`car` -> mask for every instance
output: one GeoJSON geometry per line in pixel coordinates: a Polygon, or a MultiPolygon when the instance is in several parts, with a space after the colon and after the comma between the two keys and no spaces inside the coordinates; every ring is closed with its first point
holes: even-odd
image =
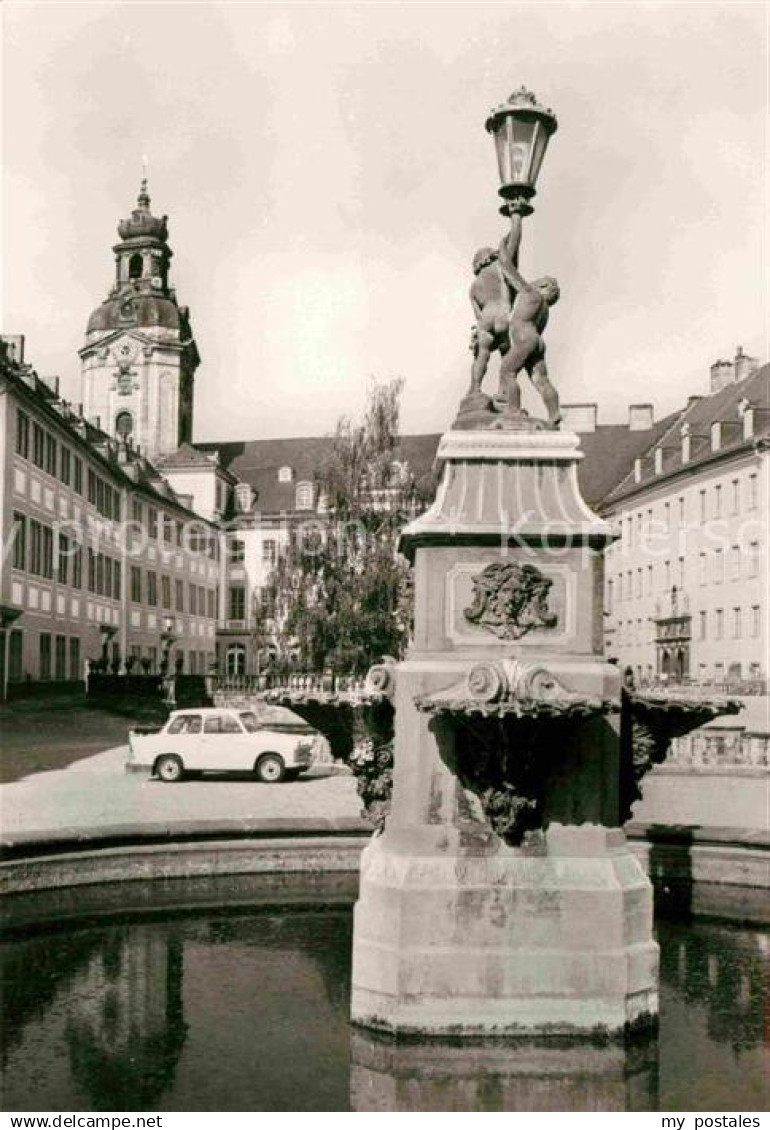
{"type": "Polygon", "coordinates": [[[252,771],[259,781],[271,784],[297,777],[312,764],[314,739],[310,736],[281,732],[262,725],[254,711],[241,709],[199,708],[173,711],[160,731],[150,733],[130,730],[127,769],[148,769],[163,782],[171,783],[181,781],[186,773],[252,771]]]}

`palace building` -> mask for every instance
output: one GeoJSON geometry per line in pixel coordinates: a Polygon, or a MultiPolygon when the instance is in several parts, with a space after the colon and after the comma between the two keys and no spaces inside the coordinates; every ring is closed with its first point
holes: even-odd
{"type": "Polygon", "coordinates": [[[606,642],[608,654],[634,670],[637,681],[728,685],[763,684],[767,680],[768,632],[768,599],[767,543],[770,472],[770,367],[747,357],[739,347],[733,362],[717,361],[712,367],[709,393],[691,396],[682,411],[669,418],[667,427],[634,460],[623,477],[601,502],[601,513],[618,525],[623,535],[606,553],[606,642]]]}

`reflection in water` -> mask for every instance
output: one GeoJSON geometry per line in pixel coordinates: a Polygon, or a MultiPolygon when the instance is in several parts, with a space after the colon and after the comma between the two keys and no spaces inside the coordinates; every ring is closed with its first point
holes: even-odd
{"type": "Polygon", "coordinates": [[[767,1032],[762,1028],[768,996],[768,933],[710,922],[660,924],[662,980],[660,1038],[606,1046],[566,1044],[396,1042],[349,1026],[351,923],[349,909],[217,910],[159,918],[111,920],[93,927],[63,929],[5,942],[4,1106],[6,1110],[250,1110],[365,1111],[666,1110],[767,1110],[770,1064],[767,1032]]]}
{"type": "Polygon", "coordinates": [[[571,1044],[565,1041],[469,1042],[426,1041],[401,1043],[357,1029],[352,1035],[351,1108],[356,1111],[444,1112],[557,1111],[648,1111],[657,1109],[657,1038],[649,1035],[626,1046],[616,1045],[571,1044]]]}
{"type": "Polygon", "coordinates": [[[67,1019],[66,1035],[73,1077],[90,1097],[93,1108],[100,1109],[107,1095],[112,1109],[152,1109],[171,1082],[186,1035],[182,995],[183,949],[180,937],[159,932],[154,926],[138,925],[117,927],[105,937],[102,950],[91,958],[82,976],[67,1019]]]}

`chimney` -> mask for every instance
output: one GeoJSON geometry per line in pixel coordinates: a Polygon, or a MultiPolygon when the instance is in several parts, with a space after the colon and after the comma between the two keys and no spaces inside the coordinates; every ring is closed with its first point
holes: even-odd
{"type": "Polygon", "coordinates": [[[654,410],[652,403],[643,403],[629,405],[628,426],[630,431],[648,430],[652,428],[654,424],[654,410]]]}
{"type": "Polygon", "coordinates": [[[735,376],[735,382],[739,381],[752,374],[759,365],[756,359],[747,355],[743,351],[742,346],[738,345],[734,362],[735,376]]]}
{"type": "Polygon", "coordinates": [[[2,335],[2,340],[6,347],[6,354],[9,360],[18,366],[24,365],[25,339],[25,335],[2,335]]]}
{"type": "Polygon", "coordinates": [[[562,417],[562,430],[583,433],[591,433],[596,431],[598,407],[596,403],[583,403],[579,404],[564,405],[561,407],[562,417]]]}
{"type": "Polygon", "coordinates": [[[723,360],[718,360],[710,367],[710,393],[715,393],[733,382],[735,378],[734,367],[731,362],[723,360]]]}

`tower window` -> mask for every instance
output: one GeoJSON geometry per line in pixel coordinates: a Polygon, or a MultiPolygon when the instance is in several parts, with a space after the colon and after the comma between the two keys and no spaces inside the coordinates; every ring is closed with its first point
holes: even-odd
{"type": "Polygon", "coordinates": [[[134,253],[129,260],[129,279],[137,279],[142,277],[143,271],[143,257],[138,253],[134,253]]]}
{"type": "Polygon", "coordinates": [[[115,422],[115,430],[117,436],[125,438],[133,432],[133,418],[130,412],[126,411],[122,411],[117,416],[115,422]]]}

